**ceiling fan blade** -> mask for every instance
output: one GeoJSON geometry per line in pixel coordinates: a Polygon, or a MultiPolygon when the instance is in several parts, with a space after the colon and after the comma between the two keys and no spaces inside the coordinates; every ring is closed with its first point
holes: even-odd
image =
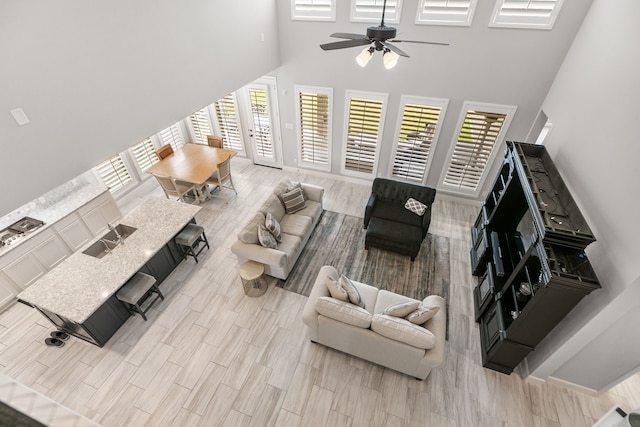
{"type": "Polygon", "coordinates": [[[438,45],[449,46],[449,43],[432,42],[424,41],[403,40],[402,40],[389,40],[392,42],[397,43],[401,42],[412,43],[418,43],[425,44],[438,45]]]}
{"type": "Polygon", "coordinates": [[[381,44],[393,52],[401,56],[409,58],[409,55],[397,47],[385,41],[382,41],[381,44]]]}
{"type": "Polygon", "coordinates": [[[363,39],[347,40],[329,43],[323,44],[319,46],[324,50],[330,50],[346,48],[367,45],[372,43],[370,39],[365,38],[363,39]]]}
{"type": "Polygon", "coordinates": [[[366,35],[350,33],[334,33],[329,36],[331,37],[349,39],[354,39],[352,40],[358,39],[362,39],[367,37],[366,35]]]}

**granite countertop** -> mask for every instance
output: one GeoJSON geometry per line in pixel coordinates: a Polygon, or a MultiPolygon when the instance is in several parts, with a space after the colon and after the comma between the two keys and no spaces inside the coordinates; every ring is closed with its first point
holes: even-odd
{"type": "Polygon", "coordinates": [[[82,253],[84,249],[100,238],[98,237],[93,240],[42,277],[27,289],[18,295],[18,299],[50,311],[77,323],[83,323],[174,236],[190,221],[201,208],[196,206],[160,198],[149,198],[122,219],[120,223],[137,228],[135,232],[103,258],[99,259],[82,253]]]}
{"type": "Polygon", "coordinates": [[[74,187],[60,199],[56,200],[51,203],[31,203],[22,208],[12,212],[0,218],[0,230],[9,226],[27,216],[44,222],[44,225],[20,238],[10,245],[6,246],[0,248],[0,256],[19,246],[34,236],[45,230],[66,216],[108,191],[107,187],[103,185],[85,184],[74,187]]]}

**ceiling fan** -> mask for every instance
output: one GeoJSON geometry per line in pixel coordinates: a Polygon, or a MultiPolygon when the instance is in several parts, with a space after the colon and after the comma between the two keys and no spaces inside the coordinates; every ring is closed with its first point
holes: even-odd
{"type": "Polygon", "coordinates": [[[409,55],[397,47],[391,44],[391,42],[396,43],[404,42],[409,43],[417,43],[448,46],[448,43],[431,42],[425,41],[402,40],[394,39],[396,36],[396,28],[385,25],[384,21],[386,6],[386,0],[384,0],[381,21],[380,25],[367,27],[366,35],[347,33],[334,33],[329,36],[348,40],[333,42],[319,45],[324,50],[332,50],[359,46],[370,45],[369,47],[364,49],[356,58],[357,63],[362,67],[366,66],[375,51],[383,51],[383,61],[386,69],[393,68],[397,63],[400,56],[409,58],[409,55]]]}

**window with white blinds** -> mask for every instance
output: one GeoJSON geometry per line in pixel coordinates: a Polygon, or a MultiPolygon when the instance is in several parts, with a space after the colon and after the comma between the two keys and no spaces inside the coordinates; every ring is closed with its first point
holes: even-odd
{"type": "Polygon", "coordinates": [[[230,149],[242,152],[244,152],[244,147],[242,141],[240,123],[236,99],[235,94],[232,93],[225,96],[214,103],[215,115],[218,128],[223,139],[224,147],[230,149]]]}
{"type": "Polygon", "coordinates": [[[473,19],[477,0],[420,0],[416,18],[416,24],[435,25],[443,25],[470,26],[473,19]]]}
{"type": "Polygon", "coordinates": [[[404,96],[401,102],[401,112],[397,130],[394,152],[390,175],[393,178],[421,184],[424,182],[426,173],[429,167],[431,158],[430,154],[434,149],[448,102],[447,100],[412,97],[404,96]]]}
{"type": "Polygon", "coordinates": [[[331,155],[331,137],[332,89],[296,85],[296,110],[298,122],[298,149],[300,164],[311,167],[329,171],[331,155]]]}
{"type": "Polygon", "coordinates": [[[330,21],[336,21],[336,0],[291,0],[291,19],[294,20],[330,21]]]}
{"type": "Polygon", "coordinates": [[[158,135],[162,145],[171,144],[172,148],[176,151],[185,144],[184,139],[181,132],[179,123],[177,123],[161,131],[158,135]]]}
{"type": "MultiPolygon", "coordinates": [[[[383,9],[384,0],[351,0],[351,9],[350,20],[353,22],[372,22],[379,23],[381,20],[383,9]]],[[[398,23],[401,15],[402,0],[387,0],[385,12],[385,23],[398,23]]]]}
{"type": "Polygon", "coordinates": [[[345,122],[347,123],[342,170],[344,174],[358,175],[363,177],[375,175],[377,165],[379,149],[386,108],[387,94],[347,91],[347,102],[348,108],[345,122]]]}
{"type": "Polygon", "coordinates": [[[495,156],[495,147],[500,145],[512,117],[517,107],[483,104],[477,104],[465,103],[464,112],[459,123],[457,140],[452,150],[444,176],[443,183],[446,187],[464,192],[476,192],[481,187],[488,167],[495,156]]]}
{"type": "Polygon", "coordinates": [[[497,0],[489,26],[494,27],[528,28],[535,29],[551,29],[560,10],[563,0],[497,0]]]}
{"type": "Polygon", "coordinates": [[[155,148],[151,138],[147,138],[131,147],[130,150],[132,156],[139,168],[141,172],[145,172],[148,169],[153,165],[159,161],[158,157],[155,153],[155,148]]]}
{"type": "Polygon", "coordinates": [[[253,125],[253,139],[255,154],[261,157],[272,159],[275,157],[273,142],[273,136],[271,126],[271,113],[269,107],[267,88],[257,87],[250,87],[248,91],[251,108],[251,114],[253,125]]]}
{"type": "Polygon", "coordinates": [[[112,193],[124,187],[124,186],[132,181],[131,175],[127,169],[124,160],[120,155],[116,155],[96,166],[95,169],[102,180],[112,193]]]}
{"type": "Polygon", "coordinates": [[[197,111],[190,115],[188,119],[193,133],[193,142],[206,145],[208,144],[207,135],[213,135],[209,119],[209,115],[206,107],[202,109],[197,111]]]}

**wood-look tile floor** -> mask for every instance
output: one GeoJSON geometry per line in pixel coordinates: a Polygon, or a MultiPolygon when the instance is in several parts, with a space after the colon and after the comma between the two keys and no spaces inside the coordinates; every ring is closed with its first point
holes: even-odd
{"type": "MultiPolygon", "coordinates": [[[[629,410],[640,407],[640,379],[636,375],[598,398],[549,384],[527,383],[514,374],[507,376],[482,368],[477,324],[473,321],[473,278],[468,270],[469,229],[478,208],[440,198],[434,206],[430,232],[451,238],[451,275],[450,334],[444,364],[422,382],[308,341],[300,315],[307,298],[272,286],[263,297],[245,297],[237,272],[237,261],[229,249],[240,227],[249,219],[285,173],[280,170],[256,166],[243,159],[234,159],[232,169],[238,196],[232,196],[228,204],[217,198],[205,203],[196,220],[206,228],[211,245],[197,266],[192,259],[184,261],[161,286],[166,298],[149,311],[149,322],[133,316],[102,349],[71,337],[63,348],[46,348],[44,340],[54,328],[37,312],[18,303],[0,315],[0,372],[104,426],[481,426],[494,427],[589,426],[615,404],[629,410]]],[[[325,189],[325,209],[361,217],[371,187],[310,175],[289,173],[293,178],[322,185],[325,189]]],[[[163,197],[159,189],[151,195],[163,197]]],[[[125,212],[136,204],[122,207],[125,212]]]]}

